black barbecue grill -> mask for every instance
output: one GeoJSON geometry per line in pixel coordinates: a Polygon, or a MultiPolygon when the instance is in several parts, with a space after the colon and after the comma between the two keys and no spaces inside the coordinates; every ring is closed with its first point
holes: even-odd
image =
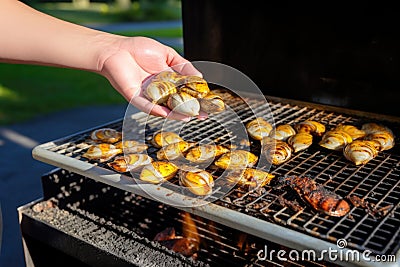
{"type": "MultiPolygon", "coordinates": [[[[344,239],[348,242],[347,248],[362,251],[369,250],[376,255],[399,255],[400,242],[400,204],[399,200],[400,190],[400,156],[398,147],[381,154],[364,166],[356,166],[344,158],[341,153],[323,150],[315,144],[308,149],[295,155],[287,162],[281,165],[271,167],[270,172],[277,176],[294,175],[304,175],[312,177],[329,189],[344,197],[353,194],[381,208],[389,207],[384,216],[376,218],[360,207],[353,207],[350,213],[342,219],[314,212],[310,207],[297,212],[280,202],[280,196],[289,199],[295,198],[290,192],[280,192],[272,186],[250,192],[237,188],[222,197],[216,195],[212,204],[190,208],[182,207],[182,209],[227,226],[267,240],[298,249],[314,249],[318,251],[335,246],[338,239],[344,239]]],[[[35,158],[51,164],[144,197],[155,194],[160,202],[171,203],[171,199],[178,206],[193,200],[163,185],[143,185],[138,186],[131,175],[121,175],[112,170],[104,163],[89,162],[81,156],[90,145],[88,141],[92,129],[71,136],[35,147],[33,154],[35,158]]],[[[356,125],[377,120],[350,114],[331,110],[327,107],[310,107],[274,99],[269,104],[276,123],[287,123],[292,124],[308,119],[316,120],[326,124],[329,129],[341,123],[349,123],[356,125]]],[[[226,131],[220,131],[218,123],[193,121],[187,125],[181,135],[186,140],[198,141],[208,136],[225,143],[226,131]]],[[[131,118],[136,124],[147,123],[146,133],[150,137],[162,124],[164,119],[153,117],[147,121],[147,114],[137,113],[131,118]]],[[[241,120],[246,121],[251,111],[245,109],[245,103],[233,97],[225,97],[227,104],[240,113],[241,120]]],[[[99,127],[108,127],[122,131],[123,120],[99,127]]],[[[400,124],[390,121],[383,122],[397,132],[400,124]]],[[[216,121],[223,118],[224,113],[213,115],[216,121]]],[[[154,157],[155,148],[150,148],[148,153],[154,157]]],[[[173,127],[174,123],[168,126],[173,127]]]]}
{"type": "MultiPolygon", "coordinates": [[[[214,114],[206,121],[193,120],[181,128],[182,123],[170,121],[165,125],[163,119],[141,113],[127,114],[124,120],[119,120],[38,146],[33,151],[34,158],[61,168],[43,177],[44,199],[21,208],[21,225],[27,249],[33,260],[41,260],[35,253],[35,240],[65,253],[74,259],[89,265],[114,264],[121,266],[152,265],[204,265],[263,266],[267,265],[288,266],[331,266],[335,264],[346,266],[397,266],[400,255],[400,149],[399,143],[400,123],[398,109],[391,108],[379,113],[375,109],[392,104],[397,95],[392,86],[397,84],[397,78],[391,74],[383,78],[389,78],[383,85],[392,84],[381,89],[382,94],[392,94],[392,100],[385,97],[380,101],[373,97],[361,105],[355,98],[354,94],[368,93],[377,83],[357,83],[357,93],[343,91],[343,86],[355,83],[342,73],[328,73],[332,66],[326,67],[323,81],[330,81],[330,86],[321,87],[311,79],[315,73],[314,58],[302,67],[303,74],[311,71],[307,85],[292,79],[280,87],[273,96],[269,96],[283,76],[268,78],[263,69],[272,70],[272,63],[281,60],[283,48],[272,45],[270,50],[258,58],[258,49],[249,49],[243,56],[243,46],[234,42],[229,29],[230,21],[236,25],[240,6],[214,1],[183,1],[185,53],[191,60],[206,59],[230,64],[234,67],[252,63],[248,73],[262,89],[269,103],[268,109],[263,101],[251,94],[247,94],[245,99],[221,90],[224,100],[235,111],[236,117],[225,113],[214,114]],[[160,129],[177,132],[186,140],[199,142],[205,140],[226,145],[241,138],[223,126],[238,120],[243,124],[255,118],[255,113],[277,124],[294,124],[308,119],[321,122],[329,129],[341,124],[361,125],[368,122],[382,123],[392,129],[396,137],[396,147],[383,152],[365,165],[357,166],[345,159],[342,153],[321,148],[316,142],[306,150],[294,154],[290,160],[279,166],[258,165],[278,177],[290,175],[310,176],[325,187],[343,197],[356,196],[374,206],[380,213],[374,214],[362,207],[351,206],[351,210],[345,217],[334,217],[315,211],[300,200],[293,192],[270,185],[249,192],[236,187],[225,194],[219,191],[218,181],[214,189],[216,193],[208,199],[211,203],[204,205],[204,199],[186,196],[173,185],[178,183],[177,177],[171,180],[172,184],[153,185],[140,182],[135,175],[117,173],[104,163],[89,161],[81,156],[90,147],[89,136],[94,129],[106,127],[121,131],[125,128],[132,129],[132,134],[144,135],[147,142],[154,132],[160,129]],[[339,240],[348,242],[342,252],[371,252],[371,256],[382,255],[394,255],[398,261],[386,263],[362,260],[330,262],[326,254],[323,262],[282,261],[276,257],[267,261],[257,260],[257,253],[267,245],[270,250],[313,250],[317,252],[336,247],[339,240]],[[167,227],[173,227],[179,232],[183,224],[181,215],[188,211],[195,220],[202,242],[196,260],[178,255],[151,241],[155,234],[167,227]],[[320,104],[327,101],[316,101],[315,95],[323,95],[325,100],[350,99],[346,104],[335,106],[320,104]],[[258,60],[268,60],[274,50],[279,56],[268,66],[258,60]],[[202,38],[206,33],[215,38],[215,42],[202,38]],[[68,240],[73,246],[68,246],[56,240],[68,240]],[[294,209],[290,203],[300,204],[300,209],[294,209]],[[143,255],[153,255],[147,261],[143,255]]],[[[266,19],[257,5],[251,5],[244,17],[249,26],[262,25],[276,25],[268,28],[276,37],[277,29],[289,30],[286,24],[279,24],[278,13],[266,19]]],[[[309,34],[317,32],[309,18],[304,22],[309,28],[309,34]]],[[[251,46],[258,48],[268,40],[262,35],[259,43],[252,42],[251,46]]],[[[283,77],[300,77],[291,72],[300,70],[293,67],[283,77]]],[[[157,150],[150,146],[147,152],[154,158],[157,150]]],[[[307,40],[311,42],[316,38],[303,38],[300,47],[304,47],[307,40]]],[[[253,141],[251,148],[260,153],[258,143],[253,141]]],[[[245,93],[247,88],[234,88],[245,93]]],[[[293,13],[293,21],[300,18],[293,13]]],[[[358,73],[357,78],[367,78],[358,73]]],[[[367,73],[375,68],[366,68],[367,73]]],[[[243,24],[238,30],[246,29],[243,24]]],[[[383,40],[387,41],[386,31],[383,40]]]]}

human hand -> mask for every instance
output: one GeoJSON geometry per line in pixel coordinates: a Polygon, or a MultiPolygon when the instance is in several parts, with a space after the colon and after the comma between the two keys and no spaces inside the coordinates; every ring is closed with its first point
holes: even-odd
{"type": "MultiPolygon", "coordinates": [[[[151,76],[172,67],[177,72],[184,75],[196,75],[202,77],[202,74],[194,68],[192,64],[178,54],[175,50],[152,39],[143,37],[129,37],[131,38],[116,36],[116,42],[112,42],[112,48],[105,51],[105,55],[100,56],[100,64],[102,64],[100,73],[106,77],[117,91],[132,104],[142,111],[157,116],[167,117],[169,119],[189,121],[190,117],[170,110],[166,107],[154,104],[147,99],[143,94],[142,83],[151,76]]],[[[203,113],[199,115],[200,119],[208,117],[203,113]]]]}

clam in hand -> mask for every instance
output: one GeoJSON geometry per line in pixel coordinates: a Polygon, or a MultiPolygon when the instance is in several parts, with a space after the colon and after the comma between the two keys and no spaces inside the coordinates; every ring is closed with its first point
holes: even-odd
{"type": "Polygon", "coordinates": [[[140,174],[140,180],[156,184],[167,181],[168,180],[174,177],[177,173],[179,169],[176,165],[170,162],[158,161],[154,161],[149,164],[144,166],[140,174]]]}
{"type": "Polygon", "coordinates": [[[110,128],[101,128],[103,129],[98,129],[93,131],[90,136],[91,140],[92,140],[99,143],[114,143],[120,141],[122,138],[122,133],[114,129],[110,128]]]}
{"type": "Polygon", "coordinates": [[[273,128],[273,126],[268,122],[261,117],[260,117],[251,121],[246,124],[246,129],[250,137],[256,140],[261,140],[263,137],[268,136],[273,128]]]}
{"type": "Polygon", "coordinates": [[[150,100],[154,103],[159,105],[162,104],[166,103],[170,95],[176,93],[177,91],[176,85],[172,83],[167,81],[152,81],[146,88],[143,93],[150,100]]]}
{"type": "Polygon", "coordinates": [[[159,148],[181,141],[184,141],[179,135],[173,132],[163,131],[159,131],[155,133],[154,133],[152,138],[150,142],[154,147],[159,148]]]}
{"type": "Polygon", "coordinates": [[[214,184],[214,180],[212,175],[207,171],[195,168],[184,168],[178,172],[179,181],[181,185],[187,187],[192,193],[196,195],[203,196],[211,194],[214,184]]]}
{"type": "Polygon", "coordinates": [[[181,79],[182,79],[182,75],[179,74],[173,71],[163,71],[154,76],[152,82],[157,81],[165,81],[170,82],[174,84],[181,79]]]}
{"type": "Polygon", "coordinates": [[[378,151],[375,147],[375,146],[374,142],[370,141],[362,140],[356,140],[351,143],[346,145],[343,152],[345,157],[356,165],[366,164],[368,162],[372,159],[377,156],[378,152],[378,151]]]}
{"type": "Polygon", "coordinates": [[[221,97],[221,96],[211,93],[210,93],[205,96],[206,97],[200,98],[198,100],[200,104],[200,109],[205,112],[208,113],[216,113],[221,112],[225,110],[225,104],[221,97]]]}
{"type": "Polygon", "coordinates": [[[189,116],[193,117],[199,115],[200,107],[199,101],[194,97],[187,93],[183,92],[178,92],[180,93],[174,93],[170,95],[167,102],[167,106],[172,110],[175,112],[189,116]]]}
{"type": "Polygon", "coordinates": [[[178,81],[177,81],[176,85],[180,87],[180,91],[188,94],[196,98],[202,98],[209,94],[210,92],[210,88],[209,90],[208,84],[205,79],[202,78],[197,76],[184,76],[183,78],[178,81]]]}
{"type": "Polygon", "coordinates": [[[258,161],[258,157],[252,153],[248,151],[242,150],[235,150],[224,154],[218,159],[214,162],[215,165],[220,168],[225,169],[243,169],[247,167],[251,167],[255,165],[258,161]]]}
{"type": "Polygon", "coordinates": [[[325,133],[319,143],[319,145],[325,148],[332,150],[340,150],[344,148],[345,146],[353,141],[352,137],[347,133],[343,131],[339,130],[333,130],[325,133]]]}
{"type": "Polygon", "coordinates": [[[130,171],[135,170],[146,165],[151,163],[152,162],[152,158],[147,155],[143,154],[128,154],[128,155],[116,157],[113,161],[108,163],[107,165],[118,172],[124,173],[130,171]]]}

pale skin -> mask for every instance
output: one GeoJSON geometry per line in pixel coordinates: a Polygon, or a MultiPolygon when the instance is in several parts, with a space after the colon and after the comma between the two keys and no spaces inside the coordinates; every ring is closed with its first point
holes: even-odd
{"type": "MultiPolygon", "coordinates": [[[[156,116],[167,117],[171,119],[189,121],[190,117],[171,111],[166,107],[153,104],[143,96],[141,86],[143,82],[152,75],[172,67],[180,74],[202,76],[189,62],[178,54],[175,50],[152,39],[143,37],[126,37],[95,30],[61,20],[39,12],[16,0],[0,0],[0,58],[0,62],[45,65],[58,67],[78,69],[97,73],[107,78],[114,88],[128,101],[142,111],[156,116]]],[[[201,114],[198,118],[205,118],[207,114],[201,114]]]]}

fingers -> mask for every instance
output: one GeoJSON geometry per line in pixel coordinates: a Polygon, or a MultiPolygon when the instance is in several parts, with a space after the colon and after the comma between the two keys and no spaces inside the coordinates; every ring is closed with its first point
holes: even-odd
{"type": "Polygon", "coordinates": [[[167,46],[168,52],[166,59],[166,62],[168,66],[169,66],[179,73],[183,75],[193,75],[201,77],[203,77],[202,73],[198,70],[187,60],[182,57],[173,49],[167,46]]]}

